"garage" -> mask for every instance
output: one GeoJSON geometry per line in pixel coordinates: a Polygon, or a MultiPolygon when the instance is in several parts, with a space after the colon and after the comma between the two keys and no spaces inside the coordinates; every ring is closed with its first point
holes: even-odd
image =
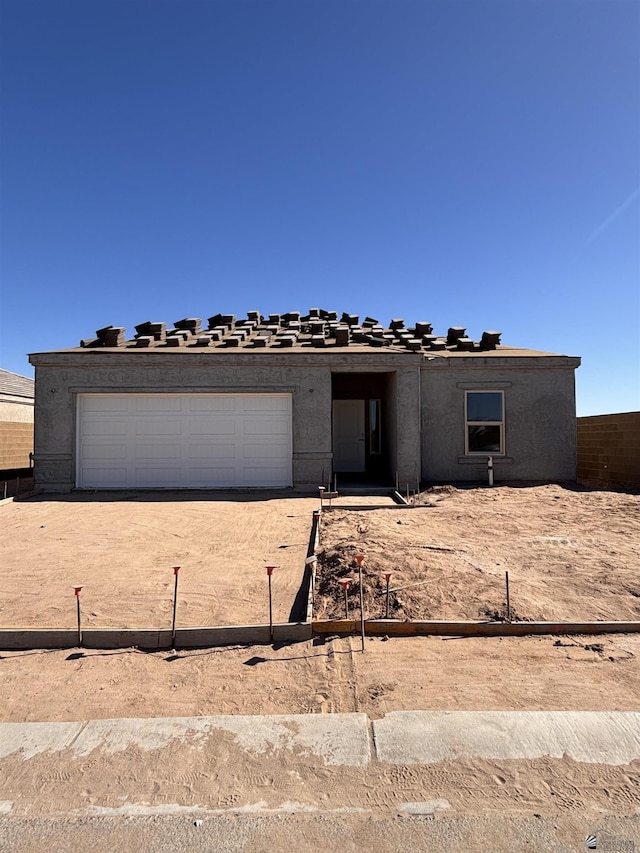
{"type": "Polygon", "coordinates": [[[76,488],[224,488],[250,487],[276,488],[292,486],[292,406],[290,393],[83,393],[77,395],[76,488]]]}

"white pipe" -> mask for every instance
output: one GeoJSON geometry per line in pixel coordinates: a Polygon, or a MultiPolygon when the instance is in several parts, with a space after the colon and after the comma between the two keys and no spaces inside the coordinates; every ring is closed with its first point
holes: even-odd
{"type": "Polygon", "coordinates": [[[493,457],[489,456],[488,459],[488,483],[490,487],[494,485],[493,457]]]}
{"type": "Polygon", "coordinates": [[[306,558],[305,563],[308,568],[310,572],[312,590],[315,591],[315,586],[317,566],[318,559],[316,553],[306,558]]]}

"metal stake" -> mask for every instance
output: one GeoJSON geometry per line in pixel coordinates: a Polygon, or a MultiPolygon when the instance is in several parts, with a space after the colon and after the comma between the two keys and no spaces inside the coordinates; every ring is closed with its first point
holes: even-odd
{"type": "Polygon", "coordinates": [[[361,630],[362,652],[365,653],[365,630],[364,609],[363,586],[362,563],[364,559],[364,555],[359,554],[353,556],[357,564],[359,575],[359,588],[360,604],[361,626],[361,630]]]}
{"type": "Polygon", "coordinates": [[[270,641],[273,642],[274,638],[273,626],[272,603],[272,578],[273,570],[278,567],[274,566],[268,566],[266,567],[268,578],[269,608],[269,631],[270,641]]]}
{"type": "Polygon", "coordinates": [[[74,592],[76,597],[77,611],[77,630],[78,646],[81,647],[82,645],[81,614],[80,599],[80,593],[84,586],[74,586],[74,592]]]}
{"type": "Polygon", "coordinates": [[[508,571],[505,572],[506,586],[507,610],[507,622],[511,623],[510,595],[509,594],[509,575],[508,571]]]}
{"type": "Polygon", "coordinates": [[[177,604],[178,582],[179,571],[181,567],[179,566],[174,566],[173,569],[175,579],[174,588],[173,610],[172,625],[172,630],[171,637],[172,647],[175,646],[176,632],[176,616],[177,604]]]}
{"type": "Polygon", "coordinates": [[[7,483],[5,480],[4,485],[4,499],[8,498],[7,497],[7,483]]]}
{"type": "Polygon", "coordinates": [[[389,619],[389,615],[390,595],[389,587],[391,575],[391,573],[385,573],[386,587],[386,604],[385,619],[389,619]]]}
{"type": "Polygon", "coordinates": [[[347,621],[349,619],[348,600],[348,591],[350,584],[350,579],[346,578],[338,581],[342,588],[344,592],[345,612],[345,617],[347,621]]]}

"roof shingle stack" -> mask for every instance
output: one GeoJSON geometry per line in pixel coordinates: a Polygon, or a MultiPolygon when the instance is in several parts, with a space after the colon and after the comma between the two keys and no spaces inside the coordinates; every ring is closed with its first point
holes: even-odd
{"type": "Polygon", "coordinates": [[[414,326],[406,327],[403,318],[393,318],[385,328],[378,320],[368,316],[360,323],[359,315],[343,313],[338,321],[338,312],[312,308],[307,315],[301,316],[300,312],[262,315],[257,311],[248,311],[246,319],[237,320],[234,314],[216,314],[208,318],[207,329],[203,331],[201,318],[185,318],[176,322],[174,328],[167,330],[165,323],[147,321],[135,327],[136,334],[133,340],[126,341],[124,327],[109,326],[96,331],[96,338],[81,341],[81,346],[89,348],[212,347],[261,349],[268,348],[334,347],[341,348],[353,345],[376,347],[389,347],[395,350],[414,352],[453,350],[476,352],[496,349],[500,344],[501,332],[485,331],[479,343],[466,336],[466,328],[458,326],[449,328],[446,336],[433,335],[433,325],[425,321],[416,322],[414,326]]]}

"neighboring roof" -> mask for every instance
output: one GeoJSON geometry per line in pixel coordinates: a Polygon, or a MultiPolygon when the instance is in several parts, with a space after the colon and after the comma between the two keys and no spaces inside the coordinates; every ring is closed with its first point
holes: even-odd
{"type": "Polygon", "coordinates": [[[2,369],[0,369],[0,394],[21,397],[29,399],[34,399],[34,389],[35,385],[34,380],[2,369]]]}
{"type": "Polygon", "coordinates": [[[501,332],[485,331],[477,342],[468,337],[464,327],[450,327],[445,335],[434,334],[432,324],[426,321],[419,321],[407,327],[403,319],[397,318],[384,325],[374,318],[366,316],[361,322],[358,315],[313,308],[306,315],[296,312],[263,316],[257,311],[249,311],[246,318],[237,319],[235,315],[217,314],[209,318],[205,329],[200,318],[187,318],[175,322],[174,328],[167,329],[166,323],[148,321],[135,327],[136,333],[133,338],[127,340],[125,327],[110,326],[97,330],[96,337],[80,341],[80,349],[164,349],[182,347],[190,348],[241,349],[259,350],[268,349],[335,348],[341,351],[350,346],[358,350],[374,348],[408,352],[485,352],[495,350],[500,343],[501,332]]]}

